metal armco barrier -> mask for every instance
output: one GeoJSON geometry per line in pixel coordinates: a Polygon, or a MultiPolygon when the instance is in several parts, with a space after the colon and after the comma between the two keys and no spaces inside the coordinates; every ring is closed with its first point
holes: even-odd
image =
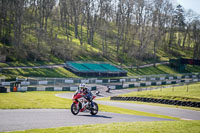
{"type": "MultiPolygon", "coordinates": [[[[68,84],[77,84],[81,83],[94,84],[99,84],[116,83],[135,82],[151,82],[151,85],[156,85],[163,84],[163,82],[166,82],[166,84],[170,84],[172,83],[168,80],[187,80],[188,78],[193,79],[197,80],[200,79],[200,73],[196,73],[198,74],[185,74],[181,76],[163,75],[153,75],[137,77],[129,77],[118,79],[99,79],[95,78],[89,79],[80,79],[62,78],[31,78],[21,79],[17,78],[16,81],[21,81],[22,83],[22,85],[50,85],[54,86],[68,84]],[[160,81],[160,83],[156,82],[159,81],[160,81]]],[[[6,82],[5,80],[0,82],[2,85],[3,86],[9,86],[10,84],[10,82],[6,82]]],[[[190,81],[185,81],[188,82],[190,81]]],[[[138,86],[140,86],[139,84],[138,86]]]]}
{"type": "MultiPolygon", "coordinates": [[[[78,88],[78,86],[74,86],[72,87],[73,86],[69,87],[48,87],[50,86],[46,87],[45,86],[37,87],[32,87],[26,86],[28,87],[22,86],[18,88],[17,87],[17,92],[21,92],[32,91],[76,91],[78,88]]],[[[92,91],[97,89],[96,86],[92,86],[94,87],[88,87],[91,91],[92,89],[92,91]]]]}
{"type": "MultiPolygon", "coordinates": [[[[21,88],[22,91],[27,90],[46,90],[41,87],[41,89],[34,89],[35,86],[35,88],[39,88],[39,86],[45,86],[52,87],[55,89],[49,88],[45,89],[48,90],[74,90],[74,87],[67,89],[69,85],[70,86],[79,86],[77,85],[81,83],[94,84],[108,84],[110,83],[112,85],[109,85],[111,89],[120,89],[129,88],[151,86],[167,85],[174,84],[184,83],[199,82],[200,80],[200,73],[195,73],[197,74],[185,74],[181,76],[179,75],[175,76],[171,75],[153,75],[137,77],[129,77],[118,79],[99,79],[95,78],[87,79],[81,79],[53,78],[31,78],[21,79],[17,78],[15,82],[20,82],[21,88]]],[[[7,82],[3,79],[0,83],[3,86],[11,86],[11,82],[7,82]]]]}
{"type": "MultiPolygon", "coordinates": [[[[95,84],[117,83],[134,82],[143,82],[152,81],[156,82],[158,81],[163,82],[161,81],[176,80],[182,80],[190,78],[191,79],[200,79],[200,74],[198,73],[196,74],[185,74],[181,76],[165,75],[153,75],[137,77],[129,77],[118,79],[99,79],[95,78],[89,79],[75,79],[57,78],[27,78],[27,82],[31,85],[51,85],[68,84],[76,84],[80,83],[95,84]]],[[[7,83],[6,83],[4,84],[9,84],[7,83]]]]}
{"type": "Polygon", "coordinates": [[[146,82],[136,83],[138,82],[130,84],[124,84],[123,87],[120,83],[120,85],[114,85],[108,86],[112,89],[122,89],[131,88],[140,87],[153,86],[168,85],[178,84],[182,83],[182,84],[195,82],[199,82],[200,80],[200,79],[195,79],[191,80],[179,80],[165,81],[161,81],[163,82],[159,81],[155,82],[156,81],[150,82],[146,82]]]}

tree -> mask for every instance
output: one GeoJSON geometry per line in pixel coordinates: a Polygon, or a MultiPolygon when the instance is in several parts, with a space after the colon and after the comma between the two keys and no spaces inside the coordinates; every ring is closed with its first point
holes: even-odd
{"type": "Polygon", "coordinates": [[[111,4],[112,0],[106,0],[108,1],[100,0],[100,8],[99,23],[99,27],[101,27],[97,29],[99,29],[99,34],[101,35],[102,45],[102,54],[105,58],[107,55],[107,51],[108,47],[107,40],[108,33],[109,31],[107,30],[112,30],[108,27],[110,27],[109,23],[109,19],[111,19],[112,10],[111,7],[112,9],[111,4]]]}
{"type": "MultiPolygon", "coordinates": [[[[185,23],[185,29],[183,33],[183,38],[182,47],[183,51],[185,49],[185,45],[187,38],[190,40],[190,32],[192,29],[191,30],[192,26],[192,22],[194,21],[195,17],[195,13],[191,10],[190,10],[186,12],[185,17],[186,18],[185,23]]],[[[188,41],[188,45],[189,47],[189,43],[188,41]]]]}
{"type": "Polygon", "coordinates": [[[100,7],[99,1],[93,0],[88,0],[84,3],[86,3],[86,7],[87,19],[87,34],[88,44],[93,45],[94,35],[96,31],[98,22],[97,19],[98,21],[98,15],[100,7]]]}
{"type": "Polygon", "coordinates": [[[178,42],[177,41],[178,46],[182,47],[181,46],[182,34],[181,34],[185,29],[185,19],[183,7],[180,5],[179,4],[176,8],[174,18],[175,23],[175,27],[177,28],[176,32],[178,33],[178,40],[177,38],[178,42]]]}
{"type": "Polygon", "coordinates": [[[193,59],[200,59],[200,20],[198,19],[194,20],[194,21],[192,25],[193,33],[192,37],[194,41],[193,54],[193,59]]]}

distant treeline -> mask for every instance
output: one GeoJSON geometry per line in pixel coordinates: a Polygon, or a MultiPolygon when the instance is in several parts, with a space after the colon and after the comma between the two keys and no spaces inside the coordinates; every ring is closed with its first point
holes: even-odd
{"type": "Polygon", "coordinates": [[[150,59],[155,61],[158,60],[158,51],[162,49],[164,52],[173,53],[176,57],[176,49],[180,49],[184,52],[190,50],[194,59],[200,59],[200,16],[191,10],[185,11],[181,5],[175,5],[169,0],[0,0],[0,55],[7,55],[7,60],[27,59],[34,60],[41,60],[46,59],[51,55],[66,60],[74,60],[77,56],[91,54],[89,50],[84,47],[85,45],[89,45],[99,51],[90,51],[97,56],[101,56],[109,59],[115,57],[116,60],[122,63],[128,60],[132,61],[150,59]]]}

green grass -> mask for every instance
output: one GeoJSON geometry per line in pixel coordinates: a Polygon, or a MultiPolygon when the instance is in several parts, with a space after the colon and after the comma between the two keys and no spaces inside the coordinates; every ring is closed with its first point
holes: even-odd
{"type": "MultiPolygon", "coordinates": [[[[49,91],[44,92],[40,92],[36,91],[37,92],[18,92],[4,93],[0,93],[0,109],[44,109],[48,108],[55,109],[70,109],[72,102],[72,100],[71,99],[67,99],[56,97],[55,94],[60,93],[67,93],[65,92],[47,92],[49,91]]],[[[160,115],[149,113],[138,111],[121,108],[104,105],[99,105],[99,107],[100,111],[117,113],[134,115],[138,115],[154,117],[170,119],[179,120],[178,118],[161,115],[160,115]]]]}
{"type": "Polygon", "coordinates": [[[186,68],[187,71],[190,72],[200,73],[200,66],[194,65],[196,66],[191,65],[187,65],[186,68]]]}
{"type": "Polygon", "coordinates": [[[141,68],[137,70],[138,69],[126,69],[128,72],[128,76],[144,75],[148,75],[163,74],[174,74],[179,73],[167,65],[159,65],[155,67],[152,66],[150,67],[141,68]]]}
{"type": "MultiPolygon", "coordinates": [[[[38,62],[32,61],[15,61],[7,63],[3,63],[2,65],[5,65],[2,67],[7,67],[8,66],[12,67],[19,66],[37,66],[48,65],[63,64],[64,62],[64,61],[53,56],[50,56],[50,57],[49,61],[36,61],[38,62]]],[[[1,63],[0,65],[1,66],[1,63]]]]}
{"type": "MultiPolygon", "coordinates": [[[[16,80],[17,75],[16,77],[15,75],[11,74],[6,74],[0,73],[0,77],[4,79],[6,79],[6,81],[12,81],[16,80]]],[[[18,76],[19,78],[23,78],[23,76],[18,76]]]]}
{"type": "Polygon", "coordinates": [[[169,50],[171,51],[166,51],[166,46],[165,48],[161,48],[157,49],[157,58],[162,61],[167,61],[172,58],[174,59],[175,58],[185,58],[192,59],[193,57],[193,50],[191,48],[187,48],[183,50],[183,49],[175,45],[172,46],[173,49],[169,50]]]}
{"type": "Polygon", "coordinates": [[[30,109],[47,108],[58,108],[56,109],[70,108],[70,104],[73,102],[69,99],[65,99],[61,98],[55,96],[55,94],[60,93],[68,93],[66,92],[41,92],[35,91],[37,92],[16,92],[4,93],[0,93],[0,108],[3,109],[30,109]]]}
{"type": "Polygon", "coordinates": [[[174,74],[189,73],[195,72],[200,73],[200,66],[196,66],[188,65],[186,66],[186,70],[183,72],[176,71],[176,70],[172,68],[168,65],[158,65],[155,67],[151,66],[151,67],[140,68],[139,70],[135,69],[126,69],[128,72],[128,76],[146,75],[150,75],[165,74],[174,74]]]}
{"type": "Polygon", "coordinates": [[[8,67],[9,65],[5,63],[1,63],[0,61],[0,68],[3,67],[8,67]]]}
{"type": "Polygon", "coordinates": [[[21,69],[12,69],[2,70],[2,75],[6,75],[5,76],[8,74],[17,76],[32,77],[69,77],[78,78],[78,76],[77,76],[71,72],[65,69],[65,68],[60,67],[58,68],[52,68],[54,69],[47,68],[43,68],[39,69],[35,68],[21,69]]]}
{"type": "MultiPolygon", "coordinates": [[[[18,76],[31,77],[63,77],[80,78],[78,76],[71,72],[65,69],[66,68],[54,68],[50,69],[46,68],[35,69],[37,68],[31,69],[33,68],[25,69],[16,69],[2,70],[2,73],[0,73],[0,76],[3,76],[7,78],[8,79],[16,79],[14,78],[18,76]]],[[[138,70],[134,69],[126,69],[128,72],[128,76],[132,76],[147,75],[166,74],[182,74],[177,71],[173,69],[167,65],[159,65],[156,67],[150,67],[142,68],[138,70]]],[[[199,66],[195,66],[187,65],[186,70],[187,73],[196,72],[200,72],[200,68],[199,66]]],[[[34,66],[41,65],[43,64],[37,63],[29,63],[31,62],[27,63],[30,64],[27,66],[34,66]]],[[[90,57],[79,57],[83,60],[85,59],[89,60],[92,60],[92,58],[90,57]]],[[[28,64],[18,63],[20,64],[16,64],[16,66],[25,66],[28,64]]],[[[2,66],[6,66],[8,64],[3,63],[2,66]]]]}
{"type": "Polygon", "coordinates": [[[155,98],[162,99],[180,100],[183,101],[194,101],[199,102],[200,100],[200,83],[198,82],[193,84],[176,87],[166,88],[153,90],[149,91],[145,91],[133,92],[121,95],[121,96],[134,97],[134,96],[141,97],[155,98]],[[187,93],[187,88],[188,86],[188,91],[187,93]]]}
{"type": "Polygon", "coordinates": [[[37,132],[44,133],[65,133],[63,132],[75,133],[79,132],[84,133],[95,133],[93,132],[102,133],[199,133],[200,131],[200,121],[159,121],[155,122],[129,122],[117,123],[103,124],[85,125],[81,126],[61,127],[57,128],[41,129],[35,129],[23,131],[19,131],[9,132],[12,133],[39,133],[37,132]]]}

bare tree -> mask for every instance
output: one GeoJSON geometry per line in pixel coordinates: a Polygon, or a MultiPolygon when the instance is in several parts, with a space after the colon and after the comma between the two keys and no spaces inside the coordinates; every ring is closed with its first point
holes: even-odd
{"type": "Polygon", "coordinates": [[[99,1],[93,0],[87,0],[86,3],[87,20],[87,32],[88,44],[93,45],[94,35],[96,31],[98,22],[97,23],[98,17],[98,15],[100,7],[99,1]]]}
{"type": "Polygon", "coordinates": [[[194,42],[193,53],[193,59],[200,59],[200,20],[198,19],[196,20],[194,20],[193,25],[192,29],[193,27],[193,36],[192,34],[194,42]]]}

